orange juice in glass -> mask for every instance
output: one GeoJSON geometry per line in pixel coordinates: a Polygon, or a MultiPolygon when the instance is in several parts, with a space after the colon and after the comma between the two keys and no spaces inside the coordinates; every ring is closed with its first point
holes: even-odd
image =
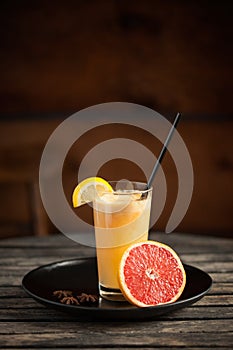
{"type": "Polygon", "coordinates": [[[125,300],[120,290],[118,280],[118,267],[123,253],[131,244],[148,240],[148,234],[152,192],[152,188],[146,189],[146,184],[143,183],[124,181],[118,182],[110,182],[114,192],[104,192],[94,200],[93,206],[96,246],[100,296],[106,299],[116,301],[125,300]]]}

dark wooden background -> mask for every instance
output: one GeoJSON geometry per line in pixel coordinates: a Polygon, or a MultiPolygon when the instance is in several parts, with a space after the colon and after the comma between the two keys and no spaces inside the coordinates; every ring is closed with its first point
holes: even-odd
{"type": "MultiPolygon", "coordinates": [[[[233,75],[232,20],[233,8],[230,1],[213,2],[207,1],[99,1],[2,1],[0,7],[0,67],[1,71],[0,98],[0,237],[33,233],[42,234],[54,231],[42,208],[38,191],[38,169],[41,153],[47,139],[56,126],[73,112],[98,103],[117,101],[133,102],[150,107],[170,118],[178,111],[183,112],[184,118],[179,130],[190,152],[194,167],[195,183],[193,198],[188,212],[178,230],[195,233],[213,234],[231,237],[233,232],[232,205],[233,190],[232,181],[233,163],[232,146],[233,116],[232,87],[233,75]]],[[[172,195],[156,228],[163,230],[174,200],[175,180],[171,160],[167,157],[164,163],[172,195]]],[[[66,169],[66,186],[73,185],[74,162],[72,155],[66,169]]],[[[158,155],[159,146],[154,152],[158,155]]],[[[131,172],[138,171],[132,167],[131,172]]],[[[89,149],[87,144],[83,149],[89,149]]]]}

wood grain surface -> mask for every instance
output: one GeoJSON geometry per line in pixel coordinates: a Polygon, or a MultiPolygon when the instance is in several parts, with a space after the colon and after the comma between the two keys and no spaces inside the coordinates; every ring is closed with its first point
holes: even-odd
{"type": "Polygon", "coordinates": [[[232,276],[233,268],[233,259],[232,254],[233,240],[186,234],[153,234],[149,237],[171,245],[179,254],[184,262],[200,268],[209,273],[213,280],[213,286],[205,297],[193,305],[150,321],[138,322],[115,321],[108,322],[84,321],[79,318],[41,306],[23,291],[21,285],[22,278],[28,271],[41,265],[60,260],[79,257],[95,256],[95,250],[75,243],[60,235],[45,237],[29,237],[4,240],[0,241],[0,345],[2,349],[41,348],[49,349],[54,348],[62,349],[83,348],[88,349],[133,348],[141,349],[152,348],[177,350],[182,349],[231,349],[233,345],[233,280],[232,276]]]}

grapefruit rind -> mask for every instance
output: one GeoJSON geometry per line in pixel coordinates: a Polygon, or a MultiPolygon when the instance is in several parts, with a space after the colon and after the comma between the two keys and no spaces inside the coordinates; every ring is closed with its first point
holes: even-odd
{"type": "Polygon", "coordinates": [[[172,303],[176,301],[181,295],[185,287],[186,281],[186,274],[184,268],[180,259],[176,252],[170,247],[162,243],[148,240],[148,241],[136,243],[131,245],[124,253],[121,259],[121,261],[119,267],[119,272],[118,276],[120,288],[122,293],[127,301],[139,307],[147,307],[160,305],[172,303]],[[178,268],[181,270],[183,278],[182,284],[179,288],[179,290],[171,300],[164,302],[147,304],[141,301],[134,297],[129,289],[125,280],[124,273],[124,268],[125,264],[130,252],[134,249],[140,246],[144,245],[145,244],[154,245],[158,247],[163,248],[170,252],[177,262],[178,264],[178,268]]]}

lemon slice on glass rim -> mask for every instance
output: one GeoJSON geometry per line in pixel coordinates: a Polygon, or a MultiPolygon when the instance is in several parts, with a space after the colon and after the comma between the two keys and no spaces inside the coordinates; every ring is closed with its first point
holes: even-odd
{"type": "Polygon", "coordinates": [[[111,186],[107,181],[102,178],[98,177],[91,177],[85,179],[78,184],[75,188],[73,192],[72,197],[73,207],[78,207],[86,203],[92,202],[97,196],[101,195],[101,193],[106,192],[113,192],[113,190],[111,186]]]}

